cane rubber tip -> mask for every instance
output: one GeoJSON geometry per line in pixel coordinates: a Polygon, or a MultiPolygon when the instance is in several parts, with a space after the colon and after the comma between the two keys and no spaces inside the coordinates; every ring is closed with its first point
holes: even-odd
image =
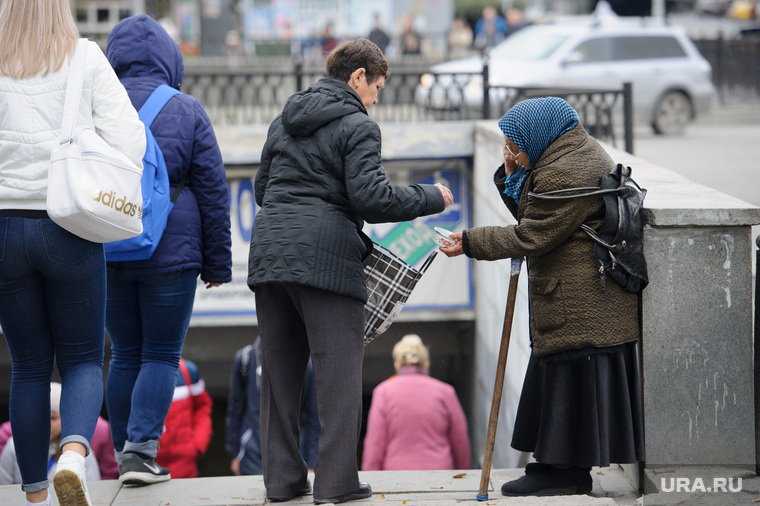
{"type": "Polygon", "coordinates": [[[480,494],[478,493],[476,497],[478,501],[487,501],[488,499],[488,494],[480,494]]]}

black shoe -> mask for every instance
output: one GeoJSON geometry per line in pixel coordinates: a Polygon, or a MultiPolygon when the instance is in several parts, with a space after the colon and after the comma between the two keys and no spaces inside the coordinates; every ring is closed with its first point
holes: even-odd
{"type": "Polygon", "coordinates": [[[122,461],[119,465],[119,480],[122,484],[133,485],[144,485],[167,481],[171,478],[169,469],[163,467],[157,464],[154,459],[134,452],[123,452],[122,461]]]}
{"type": "Polygon", "coordinates": [[[284,502],[289,501],[298,497],[304,496],[310,494],[312,490],[309,482],[307,481],[305,485],[294,495],[286,497],[273,497],[267,496],[267,500],[271,502],[284,502]]]}
{"type": "Polygon", "coordinates": [[[321,499],[314,499],[314,504],[336,504],[354,500],[364,499],[370,497],[372,494],[372,490],[370,484],[361,480],[359,487],[353,491],[339,496],[321,499]]]}
{"type": "Polygon", "coordinates": [[[593,485],[589,468],[574,468],[564,469],[544,464],[526,466],[526,474],[518,479],[503,484],[501,488],[502,495],[509,496],[544,496],[586,494],[592,491],[593,485]]]}

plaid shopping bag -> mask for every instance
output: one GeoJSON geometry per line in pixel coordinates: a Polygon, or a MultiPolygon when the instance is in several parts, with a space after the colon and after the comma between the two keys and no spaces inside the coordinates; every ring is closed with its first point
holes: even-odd
{"type": "Polygon", "coordinates": [[[400,258],[384,247],[374,242],[374,247],[369,262],[364,269],[368,298],[365,308],[364,344],[366,345],[379,335],[385,332],[401,311],[412,291],[437,254],[436,249],[427,256],[419,270],[415,269],[400,258]]]}

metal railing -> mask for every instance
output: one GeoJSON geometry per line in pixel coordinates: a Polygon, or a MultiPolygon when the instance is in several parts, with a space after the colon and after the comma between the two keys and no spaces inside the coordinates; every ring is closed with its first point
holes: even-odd
{"type": "MultiPolygon", "coordinates": [[[[381,94],[379,103],[370,109],[370,114],[377,122],[414,122],[491,119],[498,117],[518,101],[524,98],[543,96],[559,96],[566,99],[578,112],[582,122],[592,136],[616,146],[622,138],[625,151],[633,152],[633,122],[630,84],[620,89],[595,89],[525,88],[487,85],[489,68],[486,61],[481,73],[432,74],[417,67],[404,67],[394,70],[381,94]]],[[[269,124],[280,112],[286,101],[292,94],[309,86],[324,76],[324,69],[297,62],[290,65],[233,67],[225,66],[186,66],[182,90],[200,100],[215,125],[269,124]]]]}
{"type": "Polygon", "coordinates": [[[748,100],[757,101],[760,97],[760,38],[726,39],[720,36],[716,39],[693,40],[696,46],[704,58],[708,60],[712,67],[712,80],[718,93],[721,103],[728,104],[742,103],[748,100]]]}

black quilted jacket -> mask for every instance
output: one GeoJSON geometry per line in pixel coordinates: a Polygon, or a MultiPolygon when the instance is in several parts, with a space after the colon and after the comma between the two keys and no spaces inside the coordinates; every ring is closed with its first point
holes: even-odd
{"type": "Polygon", "coordinates": [[[255,217],[249,256],[248,286],[252,289],[263,283],[292,283],[321,289],[366,301],[367,297],[363,274],[363,263],[371,251],[371,241],[361,231],[365,220],[372,223],[405,221],[443,211],[444,203],[441,193],[434,185],[391,186],[381,164],[381,136],[379,127],[368,115],[358,95],[345,83],[330,79],[321,79],[312,87],[290,97],[282,112],[270,126],[255,183],[255,199],[261,208],[255,217]]]}

